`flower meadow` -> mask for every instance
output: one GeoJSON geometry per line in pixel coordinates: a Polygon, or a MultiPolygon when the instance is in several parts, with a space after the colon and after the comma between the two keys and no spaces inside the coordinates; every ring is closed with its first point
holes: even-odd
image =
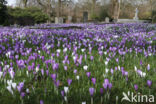
{"type": "Polygon", "coordinates": [[[123,92],[127,93],[129,91],[135,94],[146,95],[152,95],[156,97],[156,24],[140,24],[136,23],[116,24],[91,24],[44,24],[32,26],[20,27],[0,27],[0,104],[126,104],[131,103],[125,100],[121,102],[123,92]]]}

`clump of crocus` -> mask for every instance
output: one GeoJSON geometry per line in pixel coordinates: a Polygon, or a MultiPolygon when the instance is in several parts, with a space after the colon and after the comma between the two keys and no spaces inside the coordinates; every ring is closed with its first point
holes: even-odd
{"type": "Polygon", "coordinates": [[[103,85],[103,86],[106,91],[109,87],[109,89],[110,91],[112,87],[112,83],[110,83],[108,79],[105,79],[103,85]]]}

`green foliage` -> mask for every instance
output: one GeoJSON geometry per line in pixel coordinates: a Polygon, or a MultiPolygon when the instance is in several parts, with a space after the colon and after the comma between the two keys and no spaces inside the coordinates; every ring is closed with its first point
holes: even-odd
{"type": "Polygon", "coordinates": [[[98,20],[99,18],[95,13],[93,14],[91,14],[91,19],[94,20],[98,20]]]}
{"type": "Polygon", "coordinates": [[[111,18],[108,13],[108,12],[107,8],[101,8],[100,12],[99,10],[99,15],[95,14],[92,14],[91,17],[93,20],[104,21],[106,17],[107,17],[111,18]]]}
{"type": "Polygon", "coordinates": [[[99,17],[100,22],[101,21],[105,20],[106,16],[107,17],[111,18],[108,13],[108,10],[106,9],[101,9],[99,17]]]}
{"type": "Polygon", "coordinates": [[[8,3],[4,0],[0,0],[0,25],[4,25],[5,21],[6,23],[7,14],[7,10],[6,3],[8,3]]]}
{"type": "Polygon", "coordinates": [[[18,8],[9,8],[8,12],[11,18],[12,19],[13,16],[13,20],[11,20],[13,23],[13,24],[16,23],[20,25],[32,25],[36,23],[43,23],[47,21],[49,19],[48,16],[39,9],[37,8],[32,7],[30,8],[24,8],[26,9],[18,8]]]}
{"type": "Polygon", "coordinates": [[[156,23],[156,10],[152,12],[152,22],[155,23],[156,23]]]}

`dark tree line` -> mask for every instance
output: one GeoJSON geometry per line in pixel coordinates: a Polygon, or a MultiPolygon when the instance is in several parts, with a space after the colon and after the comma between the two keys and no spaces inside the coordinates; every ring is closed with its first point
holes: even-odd
{"type": "Polygon", "coordinates": [[[8,18],[7,13],[7,5],[6,7],[7,2],[4,0],[0,0],[0,25],[5,23],[6,21],[7,16],[8,18]]]}

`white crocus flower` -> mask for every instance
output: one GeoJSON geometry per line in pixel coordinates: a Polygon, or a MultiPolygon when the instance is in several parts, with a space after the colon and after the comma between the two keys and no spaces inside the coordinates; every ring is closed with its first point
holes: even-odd
{"type": "Polygon", "coordinates": [[[67,96],[64,96],[64,100],[67,101],[67,96]]]}
{"type": "Polygon", "coordinates": [[[7,80],[7,83],[10,87],[12,84],[12,80],[7,80]]]}
{"type": "Polygon", "coordinates": [[[29,89],[27,87],[26,92],[29,93],[29,89]]]}
{"type": "Polygon", "coordinates": [[[86,51],[84,50],[86,49],[81,49],[82,52],[86,51]]]}
{"type": "Polygon", "coordinates": [[[118,70],[120,71],[120,66],[118,66],[118,70]]]}
{"type": "Polygon", "coordinates": [[[107,66],[108,65],[108,61],[105,61],[105,65],[107,66]]]}
{"type": "Polygon", "coordinates": [[[12,94],[13,94],[13,90],[12,90],[11,86],[7,86],[7,90],[12,94]]]}
{"type": "Polygon", "coordinates": [[[58,54],[59,53],[62,51],[59,49],[56,50],[58,54]]]}
{"type": "Polygon", "coordinates": [[[65,86],[64,89],[65,93],[67,94],[69,89],[70,88],[65,86]]]}
{"type": "Polygon", "coordinates": [[[84,67],[83,65],[83,68],[86,72],[88,68],[88,67],[86,64],[84,67]]]}
{"type": "Polygon", "coordinates": [[[63,52],[67,52],[67,50],[69,49],[65,48],[64,47],[63,52]]]}
{"type": "Polygon", "coordinates": [[[107,55],[107,52],[104,52],[105,55],[107,55]]]}
{"type": "Polygon", "coordinates": [[[14,71],[12,70],[11,69],[10,74],[11,79],[15,78],[14,77],[14,71]]]}
{"type": "Polygon", "coordinates": [[[0,72],[0,79],[2,77],[3,73],[4,72],[0,72]]]}
{"type": "Polygon", "coordinates": [[[146,73],[144,72],[142,72],[141,77],[145,77],[146,75],[146,73]]]}
{"type": "Polygon", "coordinates": [[[82,102],[82,104],[86,104],[86,102],[82,102]]]}
{"type": "Polygon", "coordinates": [[[35,71],[36,70],[37,73],[39,71],[39,67],[36,67],[35,71]]]}
{"type": "Polygon", "coordinates": [[[109,71],[109,69],[107,68],[105,70],[107,74],[109,71]]]}
{"type": "Polygon", "coordinates": [[[14,89],[16,89],[17,84],[16,83],[12,83],[13,90],[14,89]]]}
{"type": "Polygon", "coordinates": [[[78,81],[80,77],[77,75],[76,78],[78,81]]]}
{"type": "Polygon", "coordinates": [[[135,66],[134,70],[137,71],[137,67],[135,66]]]}

